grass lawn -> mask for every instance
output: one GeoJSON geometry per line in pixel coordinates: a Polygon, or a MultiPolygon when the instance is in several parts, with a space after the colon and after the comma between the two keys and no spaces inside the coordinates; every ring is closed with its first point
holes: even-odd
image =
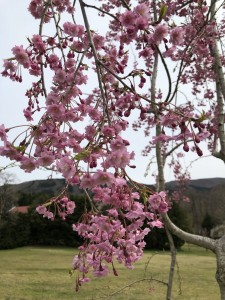
{"type": "MultiPolygon", "coordinates": [[[[118,277],[110,275],[105,278],[95,278],[89,283],[83,286],[77,294],[74,290],[75,286],[75,276],[70,277],[69,274],[70,265],[76,250],[69,248],[26,247],[12,250],[0,250],[0,300],[59,300],[69,300],[73,299],[80,300],[110,299],[127,300],[143,300],[147,299],[158,300],[164,300],[166,288],[163,284],[148,280],[152,278],[162,281],[166,281],[170,263],[170,254],[167,252],[160,252],[146,251],[142,260],[136,264],[134,270],[127,270],[123,266],[117,265],[118,277]],[[133,282],[146,278],[146,280],[130,285],[133,282]],[[124,286],[128,286],[119,292],[124,286]]],[[[209,251],[192,246],[185,246],[178,254],[177,260],[178,264],[175,277],[172,300],[204,300],[219,299],[219,290],[215,278],[216,260],[214,255],[209,251]]]]}

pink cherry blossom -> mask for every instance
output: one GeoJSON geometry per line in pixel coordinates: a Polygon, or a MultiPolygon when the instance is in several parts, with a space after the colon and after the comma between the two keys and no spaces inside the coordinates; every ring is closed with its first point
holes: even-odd
{"type": "Polygon", "coordinates": [[[161,212],[166,212],[168,210],[168,206],[166,202],[166,198],[167,196],[165,192],[159,192],[154,194],[149,197],[149,202],[153,210],[159,210],[161,212]]]}
{"type": "Polygon", "coordinates": [[[44,151],[42,150],[40,158],[38,159],[38,163],[43,166],[49,166],[53,163],[55,159],[54,155],[50,152],[48,151],[44,151]]]}
{"type": "Polygon", "coordinates": [[[129,153],[128,153],[126,149],[121,150],[113,151],[107,158],[104,164],[105,167],[108,168],[113,167],[120,168],[124,168],[129,164],[131,157],[129,153]]]}
{"type": "Polygon", "coordinates": [[[93,121],[100,121],[102,116],[102,114],[96,109],[92,107],[89,107],[88,110],[88,114],[93,121]]]}
{"type": "Polygon", "coordinates": [[[82,178],[81,180],[80,187],[84,189],[91,189],[94,185],[93,179],[92,178],[90,174],[85,174],[82,178]]]}
{"type": "Polygon", "coordinates": [[[68,201],[66,205],[67,210],[67,214],[73,214],[74,210],[76,206],[75,207],[75,202],[73,201],[68,201]]]}
{"type": "MultiPolygon", "coordinates": [[[[42,15],[44,11],[44,7],[42,1],[38,0],[32,0],[29,5],[28,9],[32,15],[35,19],[41,19],[42,15]]],[[[46,14],[44,20],[46,22],[50,21],[49,20],[49,19],[46,14]]]]}
{"type": "Polygon", "coordinates": [[[71,36],[75,37],[79,37],[81,38],[83,36],[84,32],[84,27],[82,25],[78,25],[68,22],[67,22],[63,24],[63,28],[65,33],[71,36]]]}
{"type": "Polygon", "coordinates": [[[170,34],[170,42],[174,45],[182,45],[184,37],[184,33],[185,33],[182,27],[177,27],[171,31],[170,34]]]}
{"type": "Polygon", "coordinates": [[[47,58],[47,62],[50,64],[50,68],[54,70],[57,70],[59,66],[59,57],[55,54],[50,54],[47,58]]]}
{"type": "Polygon", "coordinates": [[[71,179],[76,173],[76,167],[74,165],[73,160],[72,160],[68,157],[64,156],[56,162],[56,164],[58,171],[62,173],[63,176],[67,179],[71,179]]]}
{"type": "Polygon", "coordinates": [[[41,69],[39,65],[35,63],[31,63],[29,70],[30,75],[36,76],[40,76],[41,74],[41,69]]]}
{"type": "Polygon", "coordinates": [[[115,135],[115,131],[113,127],[105,126],[102,130],[102,132],[105,136],[112,137],[115,135]]]}
{"type": "Polygon", "coordinates": [[[137,5],[134,10],[135,13],[147,19],[150,17],[149,8],[147,5],[147,3],[145,4],[146,3],[142,3],[138,5],[137,5]]]}
{"type": "Polygon", "coordinates": [[[91,141],[94,137],[96,133],[96,130],[94,126],[86,126],[85,131],[85,137],[89,140],[91,141]]]}
{"type": "Polygon", "coordinates": [[[63,105],[61,104],[51,104],[53,105],[48,105],[47,108],[47,113],[53,117],[56,118],[60,117],[60,119],[65,112],[65,109],[63,105]]]}
{"type": "Polygon", "coordinates": [[[47,209],[45,206],[41,205],[37,207],[36,206],[36,210],[39,214],[43,214],[46,213],[47,209]]]}
{"type": "Polygon", "coordinates": [[[98,270],[97,268],[93,273],[95,277],[102,277],[107,275],[109,271],[108,270],[107,266],[104,266],[100,265],[98,270]]]}
{"type": "Polygon", "coordinates": [[[133,26],[135,22],[136,17],[134,13],[130,11],[128,11],[126,12],[120,16],[120,21],[122,25],[126,27],[133,26]]]}
{"type": "Polygon", "coordinates": [[[146,18],[142,17],[138,17],[135,22],[135,25],[137,29],[142,30],[147,29],[148,27],[148,20],[146,18]]]}
{"type": "Polygon", "coordinates": [[[54,218],[54,214],[53,213],[49,211],[45,211],[43,215],[44,218],[51,219],[53,222],[54,218]]]}
{"type": "Polygon", "coordinates": [[[92,180],[94,181],[94,186],[97,185],[95,186],[102,185],[107,185],[111,186],[115,179],[113,174],[99,170],[92,176],[92,180]]]}
{"type": "Polygon", "coordinates": [[[44,53],[46,50],[45,43],[43,41],[41,36],[39,35],[33,35],[32,39],[31,39],[33,43],[35,48],[41,53],[44,53]]]}
{"type": "Polygon", "coordinates": [[[30,60],[28,55],[26,51],[23,48],[23,46],[16,46],[12,48],[12,51],[15,56],[15,57],[19,64],[23,65],[24,68],[29,68],[30,64],[30,60]]]}
{"type": "Polygon", "coordinates": [[[9,73],[11,75],[16,72],[17,69],[15,65],[12,61],[6,60],[4,60],[4,62],[3,67],[5,68],[5,72],[9,73]]]}
{"type": "Polygon", "coordinates": [[[20,163],[20,168],[24,170],[24,171],[29,173],[33,171],[33,170],[37,168],[37,164],[35,160],[32,158],[26,158],[24,156],[20,163]]]}
{"type": "Polygon", "coordinates": [[[65,82],[66,80],[66,72],[64,70],[60,69],[59,68],[56,72],[54,78],[53,76],[53,81],[59,84],[61,84],[65,82]]]}
{"type": "Polygon", "coordinates": [[[160,220],[156,220],[156,221],[149,222],[149,225],[153,227],[162,228],[164,227],[162,222],[160,220]]]}
{"type": "Polygon", "coordinates": [[[104,37],[96,34],[94,34],[93,38],[93,42],[95,46],[96,50],[98,50],[102,48],[104,44],[104,39],[105,41],[104,37]]]}
{"type": "Polygon", "coordinates": [[[33,121],[31,108],[29,107],[26,108],[28,109],[24,109],[23,112],[25,117],[27,121],[33,121]]]}
{"type": "Polygon", "coordinates": [[[6,130],[4,124],[1,124],[0,127],[0,139],[5,142],[6,142],[7,138],[6,132],[7,134],[7,128],[6,130]]]}
{"type": "Polygon", "coordinates": [[[117,138],[111,141],[110,146],[113,151],[120,150],[122,150],[126,148],[125,141],[119,136],[117,136],[117,138]]]}
{"type": "Polygon", "coordinates": [[[153,36],[153,40],[155,43],[159,43],[160,42],[166,37],[168,33],[168,29],[166,25],[164,24],[160,24],[156,26],[155,29],[153,36]]]}
{"type": "Polygon", "coordinates": [[[11,160],[16,160],[20,161],[22,158],[22,156],[20,152],[19,154],[15,147],[9,143],[8,142],[4,142],[4,146],[0,146],[0,155],[4,156],[10,159],[11,160]]]}

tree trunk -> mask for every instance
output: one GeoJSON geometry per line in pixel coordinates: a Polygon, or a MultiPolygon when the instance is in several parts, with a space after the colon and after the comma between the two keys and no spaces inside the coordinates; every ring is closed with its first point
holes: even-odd
{"type": "Polygon", "coordinates": [[[207,237],[191,234],[184,231],[177,227],[170,219],[167,214],[163,213],[162,216],[165,224],[170,231],[170,232],[187,242],[213,251],[216,255],[217,260],[217,264],[216,279],[220,288],[221,300],[225,300],[225,235],[223,235],[220,239],[216,240],[207,237]]]}
{"type": "MultiPolygon", "coordinates": [[[[225,90],[225,79],[222,60],[221,59],[221,54],[219,49],[218,42],[215,37],[215,42],[213,46],[210,46],[210,51],[212,56],[214,60],[214,70],[216,77],[216,86],[217,98],[218,112],[219,110],[218,119],[218,136],[220,143],[220,151],[217,151],[217,149],[214,149],[212,154],[216,157],[220,159],[225,163],[225,146],[224,117],[224,112],[225,90]]],[[[211,0],[211,6],[210,21],[217,21],[215,20],[216,8],[216,0],[211,0]]]]}
{"type": "Polygon", "coordinates": [[[171,300],[172,298],[172,289],[174,276],[174,272],[176,263],[176,252],[177,254],[176,248],[174,244],[173,238],[170,232],[165,225],[165,228],[166,232],[170,247],[171,256],[170,269],[169,273],[167,289],[166,300],[171,300]]]}
{"type": "Polygon", "coordinates": [[[221,300],[225,300],[225,235],[216,241],[216,247],[215,251],[217,259],[217,264],[216,279],[220,288],[221,300]]]}

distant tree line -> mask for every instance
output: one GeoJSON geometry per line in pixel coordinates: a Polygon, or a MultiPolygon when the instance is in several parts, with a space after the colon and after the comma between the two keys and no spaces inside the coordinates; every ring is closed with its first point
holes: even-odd
{"type": "Polygon", "coordinates": [[[68,216],[66,222],[57,216],[54,221],[44,218],[37,213],[35,209],[36,207],[37,199],[45,200],[49,198],[49,195],[32,195],[33,198],[27,196],[19,199],[18,204],[19,206],[30,205],[30,208],[27,213],[14,213],[8,212],[3,215],[0,225],[0,249],[10,249],[23,246],[32,245],[68,246],[79,246],[82,241],[72,229],[72,224],[76,223],[81,215],[84,213],[85,205],[85,200],[81,197],[76,197],[76,208],[76,214],[74,215],[68,216]],[[32,205],[30,202],[32,198],[32,205]]]}
{"type": "MultiPolygon", "coordinates": [[[[2,215],[2,218],[0,224],[0,249],[10,249],[23,246],[32,245],[63,246],[78,247],[82,242],[81,238],[72,229],[72,224],[76,223],[85,211],[86,206],[88,209],[89,204],[84,195],[75,196],[70,195],[71,200],[75,201],[76,205],[75,214],[67,217],[67,222],[63,221],[61,218],[57,217],[52,221],[42,217],[35,210],[36,206],[53,196],[49,194],[27,194],[21,193],[19,197],[17,205],[22,206],[29,205],[30,207],[27,213],[12,213],[8,212],[2,215]]],[[[151,233],[146,238],[146,249],[156,249],[161,250],[163,249],[168,250],[169,246],[164,228],[160,229],[152,229],[151,233]]],[[[189,227],[187,215],[182,211],[176,203],[174,203],[172,208],[169,213],[172,219],[181,227],[186,231],[189,227]]],[[[174,240],[175,246],[179,249],[185,242],[174,236],[174,240]]]]}

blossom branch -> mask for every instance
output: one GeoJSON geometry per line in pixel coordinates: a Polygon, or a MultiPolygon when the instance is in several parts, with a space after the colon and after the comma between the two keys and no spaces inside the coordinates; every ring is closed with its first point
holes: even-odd
{"type": "Polygon", "coordinates": [[[85,5],[83,1],[81,0],[79,0],[82,13],[84,19],[85,27],[86,28],[89,40],[93,53],[95,61],[96,69],[98,80],[99,87],[100,89],[101,95],[103,102],[103,110],[107,117],[108,123],[111,124],[110,116],[109,115],[107,101],[104,89],[103,88],[101,76],[100,74],[101,72],[99,65],[99,61],[98,57],[93,41],[90,30],[90,28],[87,16],[85,10],[85,5]]]}
{"type": "Polygon", "coordinates": [[[157,46],[157,45],[154,46],[156,47],[158,54],[159,52],[160,57],[166,72],[168,80],[168,86],[169,84],[168,91],[166,98],[164,102],[167,103],[169,100],[171,94],[172,86],[171,78],[170,73],[164,58],[163,58],[162,54],[160,50],[157,46]]]}
{"type": "Polygon", "coordinates": [[[93,5],[88,4],[83,2],[85,7],[92,8],[101,12],[102,13],[107,15],[114,19],[118,22],[120,22],[118,18],[114,15],[106,11],[102,10],[102,9],[97,7],[93,5]]]}
{"type": "MultiPolygon", "coordinates": [[[[43,12],[39,26],[39,35],[42,36],[44,22],[45,16],[46,18],[46,13],[50,5],[50,1],[46,3],[45,6],[44,12],[43,12]]],[[[41,56],[41,77],[42,87],[45,97],[47,97],[47,93],[45,83],[44,70],[43,59],[41,56]]]]}
{"type": "Polygon", "coordinates": [[[65,60],[65,58],[64,49],[63,51],[62,40],[61,42],[62,38],[61,35],[59,31],[59,27],[58,25],[60,21],[60,14],[59,16],[59,20],[57,21],[55,14],[53,5],[52,0],[51,1],[51,8],[52,12],[55,25],[57,35],[60,48],[62,55],[62,57],[65,65],[66,58],[65,60]]]}

